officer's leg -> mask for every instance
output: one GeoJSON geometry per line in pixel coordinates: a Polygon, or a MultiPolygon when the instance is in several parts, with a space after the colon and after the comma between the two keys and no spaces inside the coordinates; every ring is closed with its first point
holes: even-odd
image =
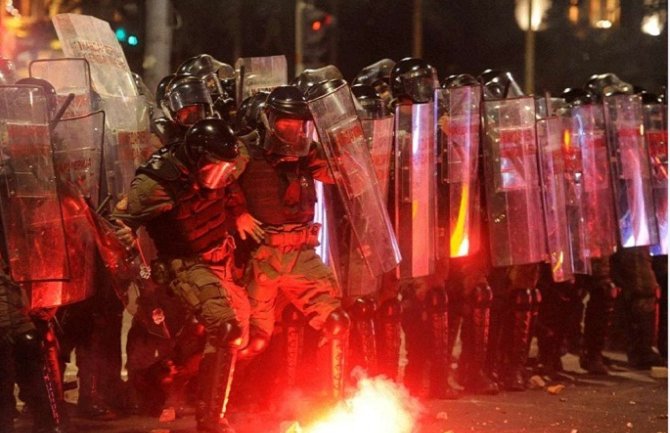
{"type": "Polygon", "coordinates": [[[435,398],[456,398],[458,394],[449,384],[449,380],[451,369],[451,353],[449,352],[448,335],[448,319],[447,312],[448,300],[445,288],[439,285],[435,285],[428,290],[425,301],[425,308],[427,315],[427,321],[430,337],[430,371],[429,375],[430,395],[435,398]]]}
{"type": "Polygon", "coordinates": [[[376,311],[376,307],[374,299],[367,297],[357,297],[347,309],[349,315],[351,319],[351,368],[358,366],[363,368],[370,374],[376,373],[377,369],[377,359],[376,330],[374,320],[376,311]]]}
{"type": "Polygon", "coordinates": [[[463,315],[463,321],[461,334],[462,346],[462,353],[458,368],[464,368],[464,373],[461,377],[466,390],[477,394],[498,394],[498,385],[484,373],[490,325],[490,309],[493,296],[491,288],[484,284],[478,284],[471,293],[465,295],[462,311],[463,315]]]}
{"type": "Polygon", "coordinates": [[[380,297],[380,305],[376,317],[377,346],[378,350],[378,371],[392,380],[398,380],[399,372],[399,361],[401,341],[401,306],[398,295],[397,281],[388,275],[384,275],[382,283],[382,294],[380,297]]]}
{"type": "Polygon", "coordinates": [[[620,291],[614,284],[610,278],[609,258],[593,261],[593,274],[585,279],[588,285],[589,299],[586,309],[584,321],[584,352],[580,357],[580,366],[592,374],[604,375],[609,374],[602,355],[609,330],[612,325],[615,303],[620,291]]]}

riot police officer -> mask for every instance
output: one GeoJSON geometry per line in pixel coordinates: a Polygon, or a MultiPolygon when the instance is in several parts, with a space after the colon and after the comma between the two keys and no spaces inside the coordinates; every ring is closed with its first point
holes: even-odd
{"type": "Polygon", "coordinates": [[[241,198],[229,186],[241,169],[237,139],[228,125],[220,119],[203,119],[190,127],[180,145],[166,152],[157,153],[138,170],[129,192],[127,211],[116,216],[134,229],[143,224],[156,245],[159,260],[167,264],[174,279],[171,284],[172,289],[184,302],[190,311],[205,327],[207,334],[204,355],[199,367],[198,404],[196,410],[197,427],[200,432],[233,432],[223,416],[229,392],[238,348],[242,347],[246,342],[249,307],[244,289],[233,282],[232,263],[233,242],[230,233],[235,227],[235,217],[241,213],[241,198]]]}
{"type": "Polygon", "coordinates": [[[275,307],[279,292],[305,316],[310,326],[320,331],[325,342],[324,351],[335,354],[331,380],[335,391],[341,393],[344,343],[348,337],[349,319],[341,307],[338,285],[331,270],[315,252],[320,225],[314,222],[315,180],[333,183],[325,159],[319,155],[317,144],[312,141],[313,125],[306,101],[301,91],[295,86],[280,86],[270,92],[260,111],[262,127],[256,140],[248,140],[249,162],[239,181],[245,196],[249,216],[261,224],[262,232],[257,234],[257,246],[252,249],[245,276],[251,307],[250,330],[250,345],[243,351],[244,357],[252,357],[266,348],[275,324],[275,307]]]}

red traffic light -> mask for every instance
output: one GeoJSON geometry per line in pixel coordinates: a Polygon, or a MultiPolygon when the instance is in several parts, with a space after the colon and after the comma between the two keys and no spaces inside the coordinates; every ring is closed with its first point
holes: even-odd
{"type": "Polygon", "coordinates": [[[321,29],[322,25],[321,21],[320,21],[317,20],[312,22],[311,29],[314,31],[318,31],[321,29]]]}

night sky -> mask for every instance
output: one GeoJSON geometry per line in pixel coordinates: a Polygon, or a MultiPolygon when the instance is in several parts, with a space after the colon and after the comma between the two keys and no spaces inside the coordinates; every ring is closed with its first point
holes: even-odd
{"type": "MultiPolygon", "coordinates": [[[[621,22],[619,26],[608,30],[590,28],[586,25],[575,26],[567,21],[567,1],[555,0],[546,17],[548,29],[536,33],[536,91],[558,93],[566,87],[582,86],[593,73],[613,72],[633,84],[655,91],[667,82],[667,29],[658,38],[641,33],[642,1],[622,1],[621,22]]],[[[452,73],[478,74],[487,68],[510,70],[522,84],[524,67],[524,34],[514,20],[514,0],[423,0],[424,14],[424,57],[437,68],[440,79],[452,73]]],[[[338,42],[335,63],[349,80],[363,67],[385,57],[397,60],[412,54],[412,0],[328,0],[319,5],[337,16],[338,42]]],[[[175,33],[174,66],[194,54],[208,53],[227,63],[234,63],[234,35],[236,24],[231,1],[191,0],[174,0],[173,4],[183,23],[175,33]]],[[[241,56],[286,55],[291,75],[294,58],[294,0],[245,0],[239,2],[241,39],[239,46],[241,56]]]]}

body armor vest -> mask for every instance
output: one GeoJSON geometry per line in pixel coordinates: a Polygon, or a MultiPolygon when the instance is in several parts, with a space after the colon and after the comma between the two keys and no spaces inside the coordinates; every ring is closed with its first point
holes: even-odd
{"type": "Polygon", "coordinates": [[[297,163],[284,163],[274,166],[267,161],[262,152],[254,149],[250,150],[251,158],[242,176],[239,180],[245,195],[248,212],[263,223],[272,225],[297,224],[312,222],[314,218],[314,206],[316,202],[316,193],[314,180],[305,159],[301,158],[297,163]]]}
{"type": "Polygon", "coordinates": [[[174,201],[174,209],[155,218],[147,225],[147,232],[154,241],[160,257],[167,258],[196,256],[224,243],[228,236],[226,200],[227,193],[225,188],[214,190],[198,189],[194,181],[190,179],[182,173],[169,153],[154,154],[154,156],[137,170],[137,174],[144,174],[158,181],[167,191],[174,201]]]}

